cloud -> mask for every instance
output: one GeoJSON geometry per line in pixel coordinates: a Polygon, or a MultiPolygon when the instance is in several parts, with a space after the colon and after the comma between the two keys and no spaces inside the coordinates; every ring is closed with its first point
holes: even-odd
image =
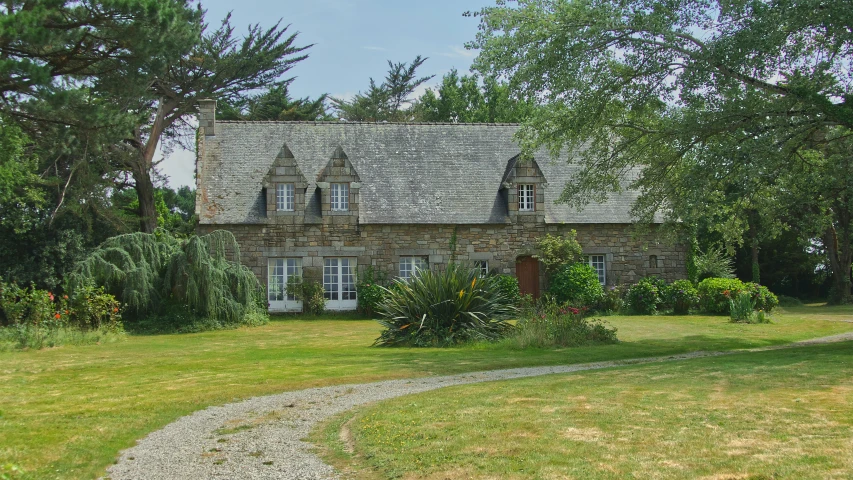
{"type": "Polygon", "coordinates": [[[388,51],[388,49],[382,47],[372,46],[363,46],[362,49],[374,51],[388,51]]]}
{"type": "Polygon", "coordinates": [[[444,52],[438,54],[438,55],[447,57],[456,58],[473,58],[477,55],[477,51],[466,49],[460,46],[449,46],[450,52],[444,52]]]}

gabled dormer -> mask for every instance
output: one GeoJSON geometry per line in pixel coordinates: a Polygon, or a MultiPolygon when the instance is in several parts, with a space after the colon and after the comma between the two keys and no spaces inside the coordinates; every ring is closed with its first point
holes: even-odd
{"type": "Polygon", "coordinates": [[[527,218],[534,220],[544,218],[544,190],[547,186],[547,182],[540,168],[533,157],[523,157],[519,154],[509,160],[500,187],[505,191],[510,219],[514,221],[527,218]]]}
{"type": "Polygon", "coordinates": [[[266,212],[268,218],[303,216],[305,209],[305,199],[308,182],[298,166],[293,154],[288,147],[284,145],[263,180],[263,187],[266,192],[266,212]]]}
{"type": "Polygon", "coordinates": [[[317,178],[317,186],[320,190],[322,216],[357,216],[359,203],[360,178],[343,149],[339,146],[335,150],[326,166],[319,174],[317,178]]]}

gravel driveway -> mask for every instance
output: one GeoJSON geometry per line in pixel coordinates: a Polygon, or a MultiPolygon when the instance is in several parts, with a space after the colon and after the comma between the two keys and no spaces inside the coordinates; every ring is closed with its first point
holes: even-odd
{"type": "MultiPolygon", "coordinates": [[[[742,350],[727,352],[699,352],[661,357],[571,365],[508,369],[443,376],[308,389],[249,399],[244,401],[208,408],[183,417],[139,441],[137,445],[122,452],[117,463],[108,468],[108,478],[113,480],[134,479],[337,479],[341,477],[332,468],[311,452],[312,444],[302,441],[317,424],[341,412],[368,403],[449,386],[607,368],[742,353],[742,350]]],[[[800,342],[783,346],[748,350],[756,351],[822,343],[853,340],[853,332],[800,342]]]]}

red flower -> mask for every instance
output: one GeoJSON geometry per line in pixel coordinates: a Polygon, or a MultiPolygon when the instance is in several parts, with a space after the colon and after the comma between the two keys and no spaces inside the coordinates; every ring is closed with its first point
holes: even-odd
{"type": "Polygon", "coordinates": [[[50,292],[48,292],[48,296],[51,301],[54,301],[54,295],[50,292]]]}
{"type": "Polygon", "coordinates": [[[116,307],[114,307],[113,312],[116,313],[118,312],[118,308],[116,307]]]}
{"type": "Polygon", "coordinates": [[[60,319],[61,317],[60,313],[56,312],[58,313],[55,313],[55,319],[60,319]]]}

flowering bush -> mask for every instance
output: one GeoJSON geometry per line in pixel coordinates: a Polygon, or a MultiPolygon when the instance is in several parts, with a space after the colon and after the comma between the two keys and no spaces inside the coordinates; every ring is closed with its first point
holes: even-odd
{"type": "Polygon", "coordinates": [[[697,288],[699,296],[700,309],[707,313],[726,315],[730,313],[730,300],[735,297],[740,292],[746,290],[746,285],[738,279],[722,278],[707,278],[700,282],[697,288]]]}
{"type": "Polygon", "coordinates": [[[776,295],[771,292],[767,287],[754,283],[745,283],[746,289],[755,305],[754,306],[755,310],[770,312],[777,306],[779,305],[779,300],[776,295]]]}
{"type": "Polygon", "coordinates": [[[642,279],[636,284],[632,285],[629,289],[627,297],[629,306],[632,313],[644,315],[654,314],[658,310],[658,306],[662,303],[661,294],[661,290],[658,279],[652,277],[642,279]]]}
{"type": "Polygon", "coordinates": [[[597,319],[590,320],[585,318],[587,309],[573,307],[565,303],[561,304],[552,299],[542,301],[525,310],[516,330],[509,341],[515,346],[521,348],[534,347],[538,348],[557,347],[571,347],[598,344],[617,343],[616,329],[608,326],[604,321],[597,319]]]}
{"type": "Polygon", "coordinates": [[[665,288],[664,295],[667,299],[666,303],[671,305],[673,313],[681,315],[689,313],[689,310],[697,306],[699,301],[698,291],[689,280],[676,280],[665,288]]]}
{"type": "Polygon", "coordinates": [[[595,308],[600,312],[607,313],[615,313],[621,311],[624,307],[625,302],[624,298],[627,290],[620,286],[611,285],[605,288],[602,296],[595,308]]]}

